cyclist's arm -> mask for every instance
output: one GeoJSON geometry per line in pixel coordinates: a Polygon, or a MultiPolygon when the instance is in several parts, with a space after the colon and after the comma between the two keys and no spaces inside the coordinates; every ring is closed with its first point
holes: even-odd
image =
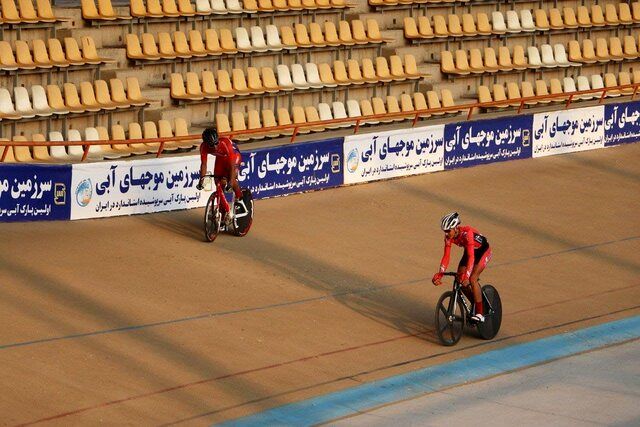
{"type": "Polygon", "coordinates": [[[200,176],[201,180],[206,174],[207,168],[207,153],[203,146],[201,146],[200,149],[201,164],[200,171],[200,176]]]}
{"type": "Polygon", "coordinates": [[[467,241],[465,243],[465,249],[467,257],[467,263],[464,275],[463,280],[469,280],[474,264],[474,245],[472,233],[468,233],[467,237],[467,241]]]}
{"type": "Polygon", "coordinates": [[[446,272],[450,259],[451,243],[451,241],[445,237],[444,255],[441,261],[440,266],[439,272],[442,273],[446,272]]]}

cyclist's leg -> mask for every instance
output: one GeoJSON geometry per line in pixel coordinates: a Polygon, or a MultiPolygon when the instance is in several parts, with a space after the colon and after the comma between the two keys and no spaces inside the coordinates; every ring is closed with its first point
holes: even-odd
{"type": "Polygon", "coordinates": [[[235,196],[236,200],[238,200],[242,199],[242,192],[237,178],[238,172],[238,167],[234,165],[231,169],[230,180],[231,185],[234,191],[235,196]]]}
{"type": "Polygon", "coordinates": [[[476,313],[484,315],[483,311],[483,307],[481,289],[479,282],[479,277],[485,268],[487,264],[490,260],[492,255],[491,248],[488,248],[479,258],[474,266],[474,267],[470,276],[470,282],[472,286],[476,309],[476,313]]]}
{"type": "MultiPolygon", "coordinates": [[[[463,277],[466,270],[466,253],[461,259],[458,266],[457,273],[457,279],[461,282],[463,277]]],[[[462,286],[461,291],[462,289],[462,291],[469,301],[473,302],[474,300],[474,296],[471,290],[468,286],[462,286]]]]}
{"type": "Polygon", "coordinates": [[[221,212],[224,214],[229,212],[230,208],[225,196],[223,189],[226,184],[226,179],[215,177],[216,185],[216,190],[219,201],[220,199],[220,204],[221,212]]]}
{"type": "Polygon", "coordinates": [[[217,158],[214,168],[214,175],[216,178],[216,182],[221,184],[218,187],[220,201],[223,212],[226,213],[230,212],[230,208],[228,203],[224,195],[224,189],[227,183],[227,178],[229,175],[229,166],[227,162],[222,158],[217,158]]]}
{"type": "Polygon", "coordinates": [[[230,182],[235,194],[236,200],[242,199],[242,192],[237,178],[238,176],[238,170],[240,166],[241,160],[241,154],[236,154],[231,160],[230,170],[229,179],[230,177],[230,182]]]}

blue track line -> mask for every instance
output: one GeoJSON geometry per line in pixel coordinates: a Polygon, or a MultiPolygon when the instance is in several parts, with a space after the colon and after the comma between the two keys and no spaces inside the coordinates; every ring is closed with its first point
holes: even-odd
{"type": "Polygon", "coordinates": [[[225,426],[260,426],[279,425],[304,426],[317,424],[356,414],[379,406],[417,397],[435,391],[519,369],[634,339],[640,338],[640,316],[632,317],[504,348],[488,352],[460,360],[426,368],[303,401],[279,407],[221,424],[225,426]]]}

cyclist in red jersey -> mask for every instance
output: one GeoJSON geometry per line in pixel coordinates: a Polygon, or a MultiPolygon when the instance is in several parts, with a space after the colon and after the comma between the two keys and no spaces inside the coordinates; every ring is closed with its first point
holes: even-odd
{"type": "Polygon", "coordinates": [[[465,294],[469,298],[468,287],[470,283],[472,287],[472,294],[475,305],[475,314],[471,317],[478,322],[484,322],[483,307],[481,293],[481,288],[478,282],[481,273],[491,259],[492,253],[487,239],[471,226],[462,226],[458,213],[454,212],[442,217],[441,228],[445,233],[445,243],[444,254],[440,264],[439,272],[434,275],[432,281],[434,285],[440,286],[442,277],[448,266],[450,259],[450,252],[452,243],[464,248],[465,252],[458,266],[457,277],[466,290],[465,294]]]}
{"type": "Polygon", "coordinates": [[[200,170],[200,179],[197,185],[197,190],[202,190],[204,177],[207,172],[207,156],[210,155],[216,156],[213,175],[216,182],[220,182],[220,198],[223,204],[222,208],[226,215],[223,222],[228,224],[232,219],[233,213],[223,194],[223,191],[229,183],[233,189],[236,201],[242,198],[242,193],[237,179],[239,167],[242,159],[241,154],[235,143],[226,137],[219,137],[216,128],[206,128],[202,135],[203,142],[200,146],[201,165],[200,170]]]}

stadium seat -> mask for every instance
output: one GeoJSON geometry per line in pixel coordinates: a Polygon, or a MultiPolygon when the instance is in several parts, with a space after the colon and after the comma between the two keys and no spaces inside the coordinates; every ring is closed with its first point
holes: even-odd
{"type": "Polygon", "coordinates": [[[505,22],[504,15],[499,11],[492,11],[492,30],[493,34],[505,34],[507,31],[507,27],[505,22]]]}
{"type": "Polygon", "coordinates": [[[346,108],[348,113],[348,117],[353,118],[362,116],[362,113],[358,101],[354,99],[348,99],[346,104],[346,108]]]}
{"type": "Polygon", "coordinates": [[[282,50],[284,46],[281,41],[276,25],[268,25],[264,28],[266,28],[266,44],[268,49],[272,51],[278,51],[282,50]]]}
{"type": "Polygon", "coordinates": [[[234,97],[236,94],[232,84],[231,77],[227,71],[218,69],[217,74],[217,80],[218,85],[217,86],[220,96],[227,98],[234,97]]]}
{"type": "MultiPolygon", "coordinates": [[[[15,162],[22,163],[28,163],[33,162],[33,158],[30,150],[28,146],[16,146],[11,147],[13,148],[13,158],[15,162]]],[[[27,141],[26,137],[22,136],[15,136],[11,139],[15,142],[23,142],[27,141]]]]}
{"type": "Polygon", "coordinates": [[[280,89],[286,91],[290,91],[295,89],[291,76],[290,70],[288,66],[280,64],[276,67],[278,79],[278,85],[280,89]]]}
{"type": "Polygon", "coordinates": [[[467,52],[463,50],[456,50],[455,55],[455,69],[457,74],[466,75],[470,74],[470,68],[467,56],[467,52]]]}
{"type": "MultiPolygon", "coordinates": [[[[499,46],[498,57],[499,57],[498,64],[499,68],[504,71],[510,71],[514,69],[509,48],[505,46],[499,46]]],[[[485,50],[485,58],[486,54],[487,50],[485,50]]],[[[493,51],[493,49],[490,50],[493,51]]]]}
{"type": "MultiPolygon", "coordinates": [[[[527,81],[523,81],[521,84],[521,94],[522,98],[531,98],[535,97],[534,91],[533,87],[531,83],[527,81]]],[[[532,100],[530,100],[523,102],[527,105],[534,105],[538,103],[536,100],[530,99],[532,100]]]]}
{"type": "MultiPolygon", "coordinates": [[[[535,93],[537,97],[545,96],[549,95],[547,84],[544,80],[536,80],[535,83],[535,93]]],[[[540,99],[536,101],[539,103],[543,103],[547,104],[551,102],[551,99],[540,99]]]]}
{"type": "Polygon", "coordinates": [[[628,25],[633,24],[633,19],[630,6],[629,3],[620,2],[618,5],[619,9],[619,14],[618,16],[620,24],[624,25],[628,25]]]}
{"type": "Polygon", "coordinates": [[[308,83],[305,75],[303,66],[297,63],[291,65],[292,82],[296,89],[309,89],[310,87],[309,83],[308,83]]]}
{"type": "Polygon", "coordinates": [[[435,34],[431,25],[429,18],[425,16],[420,16],[418,19],[418,31],[421,37],[427,39],[434,38],[435,34]]]}
{"type": "Polygon", "coordinates": [[[27,89],[24,87],[14,87],[14,91],[15,111],[23,118],[33,118],[36,114],[31,103],[27,89]]]}
{"type": "Polygon", "coordinates": [[[514,45],[513,50],[513,59],[512,57],[513,68],[516,70],[526,70],[528,67],[527,60],[525,55],[524,46],[520,45],[514,45]]]}
{"type": "Polygon", "coordinates": [[[582,6],[578,6],[577,11],[577,21],[579,26],[583,28],[591,28],[592,24],[588,8],[585,6],[580,5],[582,6]]]}
{"type": "Polygon", "coordinates": [[[575,66],[580,64],[569,62],[565,48],[563,44],[555,44],[553,47],[553,55],[555,60],[557,64],[561,67],[575,66]]]}
{"type": "Polygon", "coordinates": [[[605,5],[605,21],[606,25],[611,26],[615,26],[620,25],[620,21],[618,15],[617,9],[615,4],[611,3],[609,3],[605,5]]]}
{"type": "Polygon", "coordinates": [[[48,104],[46,91],[44,87],[40,85],[32,85],[31,89],[33,104],[33,109],[36,115],[43,117],[51,116],[55,112],[48,104]]]}
{"type": "Polygon", "coordinates": [[[491,35],[493,30],[489,20],[488,14],[484,13],[477,13],[476,18],[477,30],[479,35],[491,35]]]}
{"type": "Polygon", "coordinates": [[[563,14],[564,28],[573,29],[578,28],[579,26],[577,19],[576,14],[574,9],[569,7],[564,7],[563,10],[563,14]]]}
{"type": "Polygon", "coordinates": [[[556,67],[561,65],[555,60],[553,53],[553,48],[548,44],[544,44],[540,47],[540,51],[542,59],[542,64],[544,67],[551,68],[556,67]]]}
{"type": "Polygon", "coordinates": [[[591,7],[591,22],[593,26],[605,26],[606,22],[604,16],[603,11],[600,5],[594,3],[591,7]]]}
{"type": "Polygon", "coordinates": [[[278,84],[273,69],[268,67],[261,68],[262,84],[265,89],[267,93],[274,93],[282,90],[278,84]]]}
{"type": "Polygon", "coordinates": [[[614,61],[622,61],[624,58],[624,54],[620,38],[616,37],[609,37],[609,58],[614,61]]]}
{"type": "Polygon", "coordinates": [[[606,39],[602,38],[598,38],[596,41],[596,57],[599,62],[609,62],[611,59],[609,52],[609,48],[606,39]]]}
{"type": "MultiPolygon", "coordinates": [[[[65,147],[66,146],[52,145],[49,148],[49,153],[50,159],[54,161],[65,162],[77,160],[67,154],[65,147]]],[[[64,140],[62,133],[58,131],[49,131],[49,142],[63,142],[64,140]]]]}
{"type": "Polygon", "coordinates": [[[357,60],[352,59],[347,60],[347,71],[348,79],[351,84],[355,84],[359,85],[364,83],[364,79],[361,72],[360,65],[357,60]]]}
{"type": "Polygon", "coordinates": [[[250,42],[249,35],[246,29],[242,27],[235,27],[236,37],[236,46],[239,52],[247,53],[252,51],[253,49],[250,42]]]}
{"type": "Polygon", "coordinates": [[[549,11],[549,25],[550,29],[555,30],[560,30],[565,28],[564,22],[561,13],[559,9],[555,8],[551,8],[549,11]]]}
{"type": "Polygon", "coordinates": [[[527,46],[527,57],[528,67],[534,69],[540,68],[543,65],[539,50],[536,46],[527,46]]]}
{"type": "MultiPolygon", "coordinates": [[[[618,83],[615,74],[611,73],[606,73],[604,76],[604,84],[605,88],[610,88],[618,86],[618,83]]],[[[609,90],[606,92],[606,96],[611,97],[617,97],[621,96],[621,91],[617,89],[612,89],[614,90],[609,90]]]]}
{"type": "MultiPolygon", "coordinates": [[[[278,126],[288,126],[292,124],[291,117],[289,111],[285,108],[278,108],[277,113],[278,126]]],[[[293,129],[284,129],[280,131],[280,135],[293,135],[293,129]]]]}
{"type": "Polygon", "coordinates": [[[478,32],[475,21],[472,14],[466,13],[462,15],[462,29],[463,35],[468,37],[477,36],[478,32]]]}
{"type": "Polygon", "coordinates": [[[623,54],[624,58],[629,59],[634,59],[640,57],[638,50],[635,37],[631,35],[624,36],[624,45],[623,54]]]}
{"type": "Polygon", "coordinates": [[[518,14],[515,10],[510,10],[506,12],[506,22],[507,20],[506,28],[507,32],[512,33],[518,33],[523,31],[518,14]]]}
{"type": "Polygon", "coordinates": [[[252,94],[248,87],[246,77],[243,69],[239,68],[233,68],[231,76],[232,82],[232,86],[236,96],[244,96],[252,94]]]}
{"type": "Polygon", "coordinates": [[[202,92],[202,96],[207,99],[216,99],[220,97],[220,94],[217,88],[213,71],[208,70],[203,71],[201,76],[202,78],[202,86],[201,84],[202,92]]]}
{"type": "MultiPolygon", "coordinates": [[[[388,114],[386,106],[382,98],[378,97],[371,98],[371,103],[373,110],[373,115],[384,115],[388,114]]],[[[395,121],[391,118],[382,117],[378,120],[383,123],[389,123],[395,121]]]]}
{"type": "MultiPolygon", "coordinates": [[[[293,124],[298,125],[303,125],[307,123],[307,121],[304,108],[300,106],[292,106],[292,118],[293,124]]],[[[298,128],[298,134],[305,134],[310,133],[311,129],[307,127],[298,128]]]]}
{"type": "MultiPolygon", "coordinates": [[[[586,76],[580,75],[575,78],[577,89],[579,91],[586,91],[591,89],[590,85],[589,80],[586,76]]],[[[592,93],[588,93],[590,94],[584,94],[579,96],[578,98],[582,100],[588,100],[592,99],[596,97],[596,95],[592,93]]]]}
{"type": "Polygon", "coordinates": [[[85,110],[83,109],[77,110],[76,108],[72,108],[68,107],[63,99],[61,90],[59,86],[55,85],[47,85],[46,89],[47,95],[47,100],[49,105],[54,112],[59,115],[63,115],[71,113],[81,112],[85,110]]]}
{"type": "Polygon", "coordinates": [[[320,78],[319,71],[316,63],[310,62],[305,64],[305,73],[307,82],[311,88],[320,88],[324,86],[320,78]]]}
{"type": "Polygon", "coordinates": [[[543,31],[547,31],[550,29],[550,25],[548,17],[546,11],[543,9],[536,9],[534,13],[535,18],[535,22],[537,30],[543,31]]]}
{"type": "Polygon", "coordinates": [[[570,94],[577,91],[575,80],[571,77],[564,77],[562,83],[563,88],[563,92],[566,93],[570,94]]]}
{"type": "Polygon", "coordinates": [[[485,66],[480,49],[474,48],[469,51],[469,72],[477,74],[481,74],[485,72],[494,72],[498,70],[496,62],[495,53],[492,48],[484,48],[492,51],[489,56],[486,60],[487,65],[485,66]]]}

